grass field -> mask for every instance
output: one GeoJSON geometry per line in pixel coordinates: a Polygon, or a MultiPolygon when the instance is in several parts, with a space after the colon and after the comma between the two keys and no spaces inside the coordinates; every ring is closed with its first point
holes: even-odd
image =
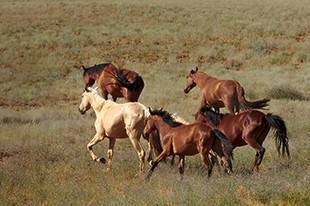
{"type": "MultiPolygon", "coordinates": [[[[59,0],[55,1],[41,0],[0,0],[0,7],[0,131],[0,205],[310,205],[310,124],[310,2],[306,0],[251,0],[234,0],[140,1],[59,0]],[[228,177],[215,170],[213,176],[208,179],[203,171],[199,156],[186,158],[185,177],[181,182],[176,169],[162,163],[149,183],[144,182],[143,177],[135,177],[138,167],[138,159],[128,139],[116,142],[113,170],[107,173],[104,165],[93,163],[85,147],[95,133],[93,125],[95,117],[92,111],[82,117],[77,111],[83,87],[81,70],[77,68],[83,64],[89,66],[107,61],[138,71],[143,76],[146,86],[139,101],[148,106],[162,107],[192,122],[199,103],[199,94],[197,88],[187,95],[183,93],[185,78],[190,69],[197,65],[204,71],[221,79],[236,79],[245,87],[247,99],[268,97],[272,99],[268,111],[282,116],[287,123],[292,160],[281,159],[277,154],[271,134],[264,143],[266,151],[260,172],[250,175],[248,169],[255,155],[255,151],[247,147],[235,149],[234,174],[228,177]]],[[[93,148],[98,155],[106,155],[107,144],[107,140],[93,148]]]]}

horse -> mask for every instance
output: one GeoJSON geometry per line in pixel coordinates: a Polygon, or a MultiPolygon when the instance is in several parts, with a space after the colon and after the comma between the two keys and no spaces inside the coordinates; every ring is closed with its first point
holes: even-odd
{"type": "MultiPolygon", "coordinates": [[[[161,143],[160,136],[157,130],[155,130],[151,133],[150,133],[148,138],[144,136],[144,138],[148,141],[150,150],[149,151],[148,157],[147,160],[150,164],[151,165],[155,158],[163,151],[161,143]]],[[[189,123],[181,117],[179,116],[175,113],[171,114],[171,116],[174,120],[173,126],[188,125],[189,123]]],[[[174,165],[175,159],[175,155],[173,155],[171,161],[171,166],[174,165]]]]}
{"type": "Polygon", "coordinates": [[[92,140],[87,144],[87,148],[93,160],[97,162],[106,163],[106,161],[103,157],[101,158],[97,157],[92,150],[92,147],[101,141],[105,138],[109,138],[109,147],[107,152],[108,160],[108,170],[110,170],[112,166],[113,151],[116,139],[129,138],[132,144],[138,155],[140,163],[139,166],[141,172],[143,171],[144,165],[145,153],[143,148],[140,142],[140,138],[146,123],[148,116],[150,115],[147,107],[137,102],[131,102],[120,104],[114,102],[110,100],[106,100],[99,95],[96,89],[89,88],[83,92],[82,97],[81,103],[79,107],[80,114],[83,114],[92,107],[96,114],[96,118],[95,125],[96,133],[92,140]]]}
{"type": "Polygon", "coordinates": [[[234,114],[220,114],[212,110],[209,106],[205,106],[197,113],[196,118],[197,121],[205,122],[209,126],[214,129],[219,129],[231,142],[233,149],[240,146],[248,145],[252,147],[256,152],[255,159],[251,168],[251,171],[254,171],[254,169],[259,170],[259,166],[263,160],[265,149],[262,145],[270,129],[274,129],[275,144],[278,154],[285,155],[285,153],[289,159],[290,155],[288,140],[287,129],[284,120],[279,116],[271,114],[272,113],[265,114],[262,112],[255,110],[251,110],[242,112],[236,115],[234,114]]]}
{"type": "Polygon", "coordinates": [[[231,151],[232,147],[230,143],[222,133],[218,130],[214,130],[202,122],[197,122],[187,125],[180,125],[176,126],[176,122],[168,112],[161,110],[149,110],[150,115],[147,119],[147,123],[144,132],[147,138],[150,133],[156,130],[158,131],[163,145],[163,150],[159,156],[157,156],[146,176],[146,180],[150,179],[152,173],[161,160],[171,155],[178,155],[180,158],[179,167],[179,172],[182,176],[184,172],[185,156],[191,156],[199,153],[208,171],[208,177],[210,177],[212,170],[212,165],[210,165],[210,161],[208,156],[211,149],[217,153],[225,162],[226,173],[230,174],[232,172],[231,157],[231,151]],[[222,142],[224,147],[223,149],[221,144],[222,142]]]}
{"type": "Polygon", "coordinates": [[[111,63],[107,63],[103,64],[95,65],[88,68],[82,67],[84,71],[83,73],[83,77],[85,85],[85,89],[94,85],[95,80],[99,86],[101,90],[101,94],[107,101],[109,93],[112,97],[113,101],[115,101],[119,98],[124,97],[127,102],[136,102],[139,98],[142,91],[144,87],[144,82],[141,76],[137,73],[128,69],[124,68],[118,68],[111,63]]]}
{"type": "Polygon", "coordinates": [[[200,108],[206,105],[213,107],[218,113],[220,108],[226,107],[230,113],[239,113],[240,110],[257,109],[262,109],[268,105],[269,99],[265,99],[254,101],[249,101],[245,99],[244,94],[244,90],[242,86],[236,81],[232,80],[219,80],[203,72],[198,71],[198,66],[196,69],[190,71],[186,78],[186,87],[183,91],[187,94],[193,88],[197,85],[201,92],[201,99],[200,108]]]}

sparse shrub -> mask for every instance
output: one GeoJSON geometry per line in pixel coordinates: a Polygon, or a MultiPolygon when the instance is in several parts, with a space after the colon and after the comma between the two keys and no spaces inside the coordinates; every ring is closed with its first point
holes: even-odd
{"type": "Polygon", "coordinates": [[[278,86],[274,87],[267,91],[267,94],[269,98],[280,99],[300,100],[309,100],[309,98],[304,95],[304,94],[300,92],[296,89],[286,85],[280,85],[282,86],[278,86]]]}

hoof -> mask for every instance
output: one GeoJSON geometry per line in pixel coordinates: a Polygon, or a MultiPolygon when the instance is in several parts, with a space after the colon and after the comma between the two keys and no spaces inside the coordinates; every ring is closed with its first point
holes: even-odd
{"type": "Polygon", "coordinates": [[[153,166],[154,162],[153,160],[150,160],[149,163],[150,166],[153,166]]]}

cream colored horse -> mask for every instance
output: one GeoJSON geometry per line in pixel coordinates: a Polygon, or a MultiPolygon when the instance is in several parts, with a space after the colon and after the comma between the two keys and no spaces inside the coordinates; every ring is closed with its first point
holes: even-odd
{"type": "Polygon", "coordinates": [[[108,160],[108,171],[112,165],[113,149],[117,138],[129,138],[132,144],[138,155],[140,163],[140,172],[143,171],[144,166],[145,152],[140,142],[140,138],[146,124],[147,118],[150,114],[148,108],[141,104],[137,102],[132,102],[120,104],[114,102],[110,100],[106,100],[99,95],[96,89],[88,88],[89,92],[85,91],[82,95],[82,100],[79,109],[80,113],[83,114],[92,107],[96,114],[96,119],[95,124],[96,134],[92,140],[87,144],[87,148],[93,160],[99,162],[105,163],[105,158],[98,158],[94,153],[92,149],[93,146],[107,137],[109,140],[109,147],[107,152],[108,160]]]}

